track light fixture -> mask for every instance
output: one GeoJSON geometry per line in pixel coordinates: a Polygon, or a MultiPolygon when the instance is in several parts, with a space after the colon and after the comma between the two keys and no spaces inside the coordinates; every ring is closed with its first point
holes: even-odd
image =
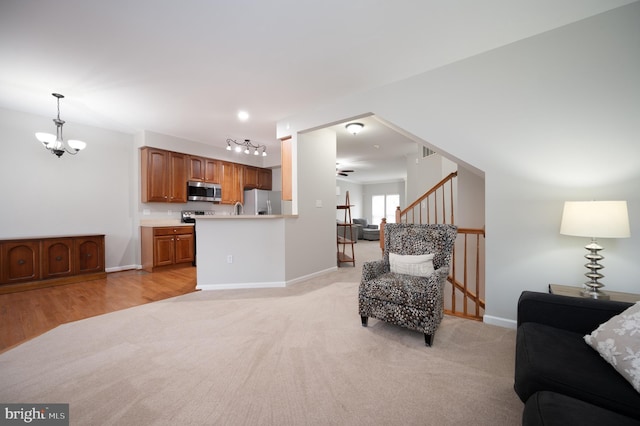
{"type": "Polygon", "coordinates": [[[248,139],[246,139],[242,142],[238,142],[235,140],[229,138],[226,140],[227,144],[227,150],[232,150],[232,142],[235,146],[235,152],[243,152],[246,154],[250,154],[252,150],[254,155],[259,156],[257,155],[267,156],[266,150],[266,146],[262,144],[255,145],[248,139]]]}

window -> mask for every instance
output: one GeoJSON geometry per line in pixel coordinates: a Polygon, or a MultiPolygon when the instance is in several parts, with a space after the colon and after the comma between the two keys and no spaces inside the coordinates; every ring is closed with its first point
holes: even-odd
{"type": "Polygon", "coordinates": [[[395,211],[400,202],[399,194],[389,194],[385,195],[376,195],[372,196],[372,224],[380,224],[382,218],[386,218],[387,223],[395,223],[395,211]]]}

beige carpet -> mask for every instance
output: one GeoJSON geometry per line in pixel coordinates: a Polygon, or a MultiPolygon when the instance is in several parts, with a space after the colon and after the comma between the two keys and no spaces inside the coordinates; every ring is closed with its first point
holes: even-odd
{"type": "Polygon", "coordinates": [[[447,316],[435,336],[434,347],[424,347],[423,335],[372,319],[368,328],[361,327],[357,309],[357,282],[340,282],[298,292],[270,290],[264,298],[261,292],[198,292],[64,325],[0,355],[0,402],[69,403],[71,424],[82,425],[519,425],[523,406],[512,389],[515,331],[447,316]]]}

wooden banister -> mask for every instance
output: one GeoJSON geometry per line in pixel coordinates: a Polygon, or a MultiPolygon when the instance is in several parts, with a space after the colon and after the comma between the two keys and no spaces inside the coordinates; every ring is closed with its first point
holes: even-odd
{"type": "MultiPolygon", "coordinates": [[[[485,309],[484,294],[484,243],[485,233],[484,229],[466,228],[458,228],[458,235],[454,249],[447,290],[451,295],[445,299],[445,312],[449,314],[477,320],[481,320],[485,309]]],[[[455,202],[453,184],[458,172],[452,172],[404,209],[397,207],[395,214],[395,223],[418,223],[432,224],[443,223],[455,224],[455,217],[454,212],[455,202]]],[[[380,228],[380,247],[384,248],[384,224],[387,220],[383,219],[380,228]]]]}

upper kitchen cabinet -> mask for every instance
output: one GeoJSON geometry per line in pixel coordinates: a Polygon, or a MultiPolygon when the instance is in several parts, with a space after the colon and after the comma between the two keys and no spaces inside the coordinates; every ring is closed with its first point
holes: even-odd
{"type": "Polygon", "coordinates": [[[187,190],[186,186],[187,178],[187,159],[185,154],[177,153],[144,146],[141,150],[141,194],[142,202],[154,202],[187,203],[187,190]]]}
{"type": "Polygon", "coordinates": [[[258,168],[258,189],[267,190],[272,190],[272,169],[258,168]]]}
{"type": "Polygon", "coordinates": [[[221,184],[222,180],[222,170],[223,166],[221,161],[213,159],[205,158],[205,182],[210,183],[221,184]]]}
{"type": "Polygon", "coordinates": [[[258,187],[258,168],[251,166],[244,166],[243,169],[244,169],[243,176],[244,179],[243,183],[244,189],[254,189],[258,187]]]}
{"type": "Polygon", "coordinates": [[[222,195],[221,204],[234,204],[237,202],[243,203],[243,181],[244,167],[239,164],[227,162],[222,162],[222,195]]]}
{"type": "Polygon", "coordinates": [[[244,183],[244,189],[253,189],[272,190],[272,173],[271,169],[260,168],[251,166],[244,166],[244,183]]]}
{"type": "Polygon", "coordinates": [[[200,157],[196,156],[188,156],[188,181],[205,181],[205,158],[200,157]]]}
{"type": "Polygon", "coordinates": [[[221,184],[222,162],[214,159],[196,156],[188,156],[188,181],[200,181],[210,183],[221,184]]]}

